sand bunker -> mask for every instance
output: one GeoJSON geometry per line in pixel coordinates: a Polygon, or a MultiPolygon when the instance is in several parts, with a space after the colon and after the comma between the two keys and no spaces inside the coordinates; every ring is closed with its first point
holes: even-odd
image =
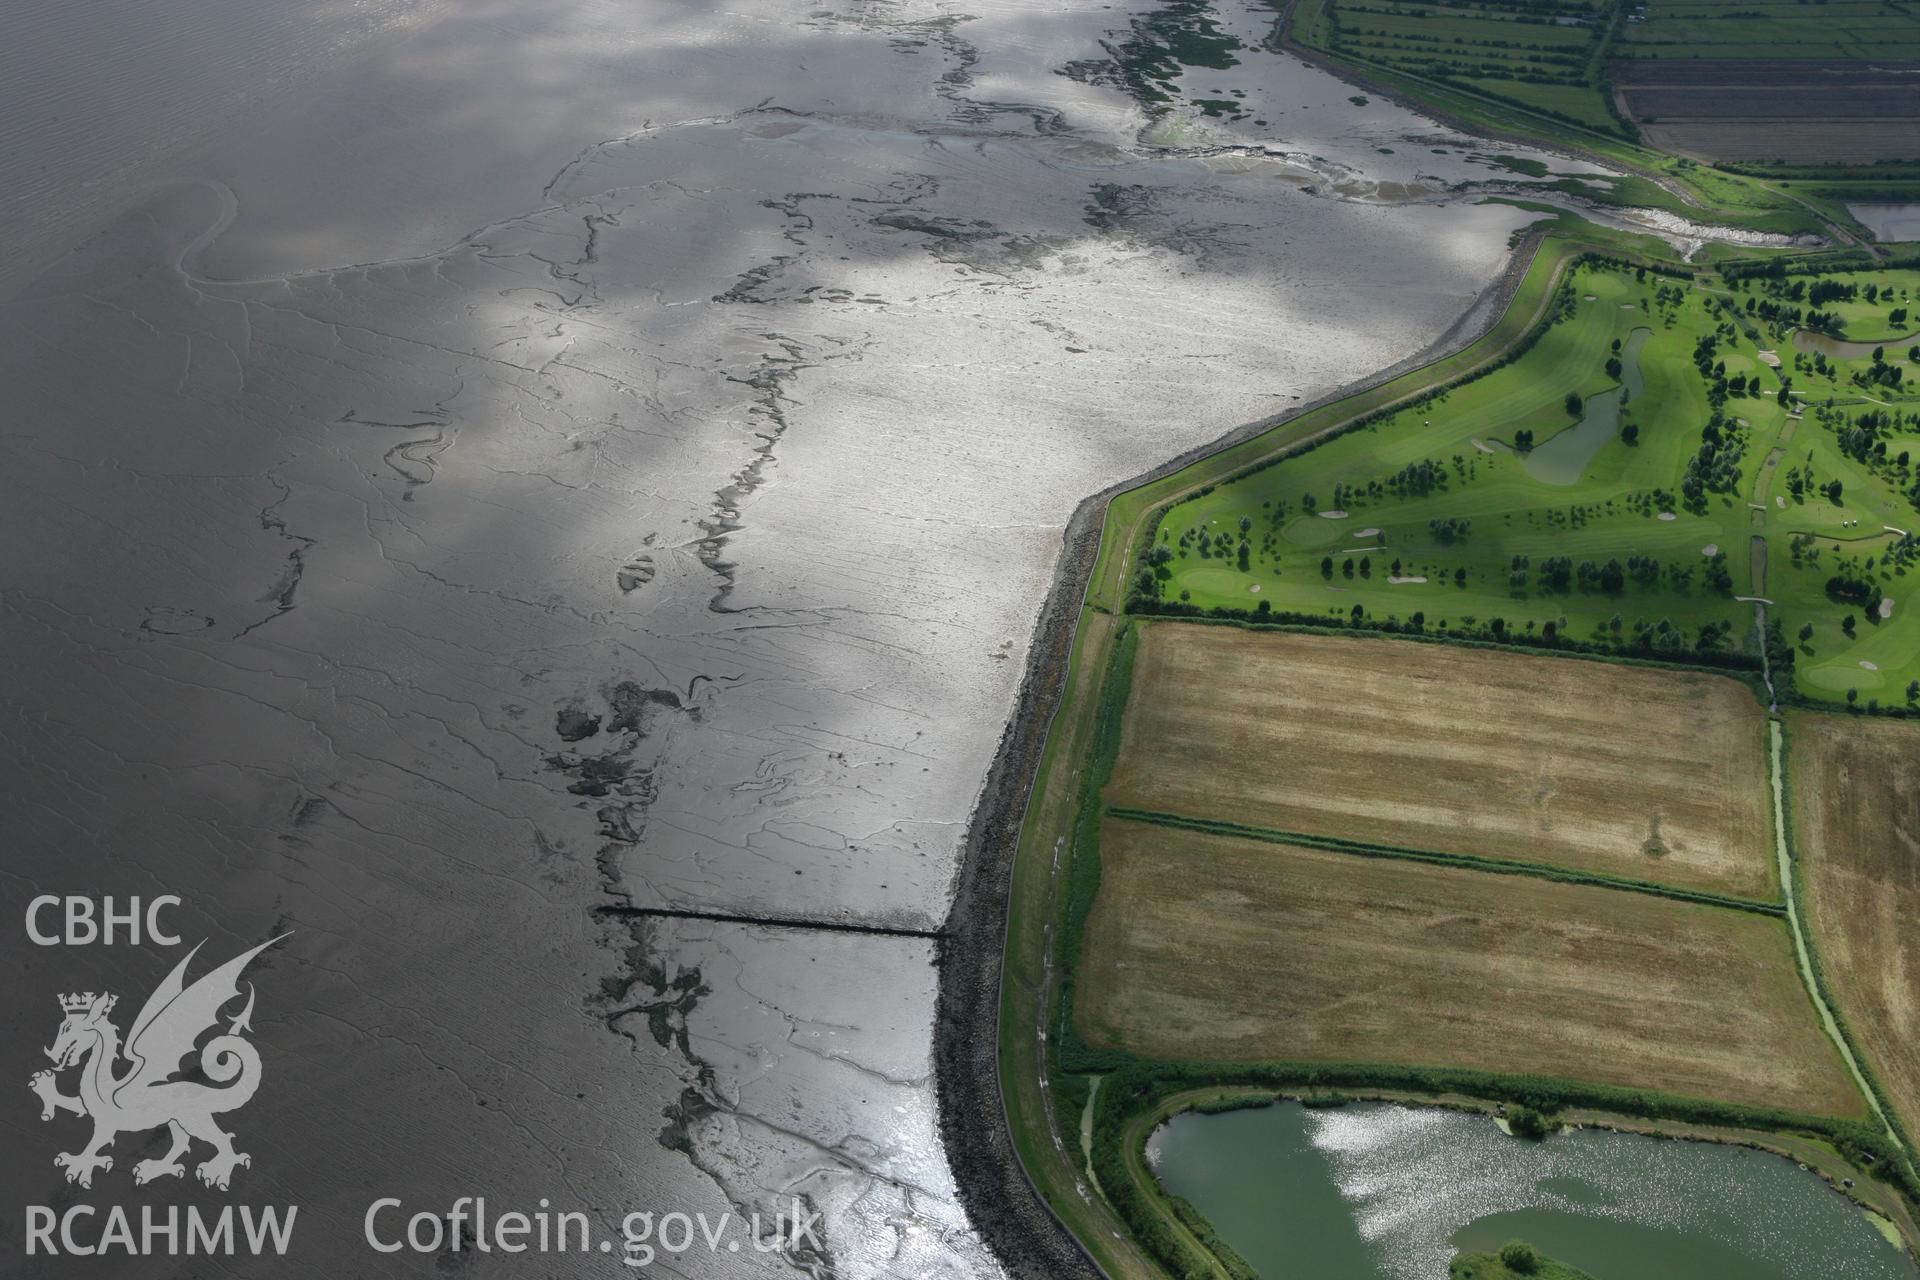
{"type": "Polygon", "coordinates": [[[1424,583],[1429,580],[1424,576],[1390,576],[1386,580],[1392,585],[1413,584],[1424,583]]]}
{"type": "Polygon", "coordinates": [[[1591,294],[1583,295],[1583,300],[1588,302],[1597,301],[1597,295],[1591,294]]]}
{"type": "Polygon", "coordinates": [[[1719,552],[1718,544],[1708,543],[1702,549],[1702,555],[1709,558],[1716,556],[1719,552]]]}
{"type": "Polygon", "coordinates": [[[1476,438],[1472,440],[1473,447],[1482,452],[1491,454],[1498,452],[1495,448],[1487,444],[1476,438]]]}
{"type": "Polygon", "coordinates": [[[1880,603],[1878,611],[1880,618],[1885,619],[1890,617],[1894,608],[1894,601],[1890,598],[1883,597],[1880,603]]]}
{"type": "Polygon", "coordinates": [[[1256,583],[1249,586],[1248,591],[1254,594],[1258,594],[1262,589],[1261,585],[1256,583]]]}
{"type": "Polygon", "coordinates": [[[1775,501],[1778,508],[1784,509],[1786,504],[1783,496],[1776,495],[1775,501]]]}
{"type": "Polygon", "coordinates": [[[1774,368],[1781,368],[1781,360],[1774,351],[1762,349],[1757,352],[1758,359],[1763,363],[1774,368]]]}
{"type": "Polygon", "coordinates": [[[1672,521],[1677,520],[1677,514],[1672,512],[1659,512],[1657,518],[1662,521],[1672,521]]]}
{"type": "Polygon", "coordinates": [[[1342,510],[1330,510],[1318,513],[1322,518],[1335,519],[1342,519],[1347,518],[1348,513],[1342,510]]]}
{"type": "Polygon", "coordinates": [[[1352,535],[1357,538],[1376,537],[1380,535],[1382,531],[1377,528],[1368,528],[1359,531],[1352,535]]]}
{"type": "Polygon", "coordinates": [[[1878,665],[1873,662],[1868,660],[1860,660],[1859,665],[1862,669],[1870,671],[1879,671],[1878,665]]]}

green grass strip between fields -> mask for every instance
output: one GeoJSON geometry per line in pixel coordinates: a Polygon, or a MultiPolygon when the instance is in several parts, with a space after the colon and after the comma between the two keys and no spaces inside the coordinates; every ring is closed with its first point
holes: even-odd
{"type": "Polygon", "coordinates": [[[1106,811],[1115,818],[1212,835],[1250,839],[1267,843],[1301,846],[1371,858],[1402,860],[1497,874],[1528,876],[1555,882],[1647,894],[1692,904],[1717,907],[1784,919],[1787,910],[1785,902],[1750,899],[1626,877],[1576,870],[1550,864],[1412,848],[1288,831],[1151,810],[1114,806],[1106,811]]]}

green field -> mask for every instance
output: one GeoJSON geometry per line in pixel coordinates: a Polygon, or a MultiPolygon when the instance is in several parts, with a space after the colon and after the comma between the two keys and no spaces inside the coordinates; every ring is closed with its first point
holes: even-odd
{"type": "Polygon", "coordinates": [[[1920,447],[1920,366],[1907,349],[1920,341],[1920,272],[1755,277],[1724,285],[1589,264],[1563,284],[1558,313],[1526,354],[1502,368],[1179,503],[1164,512],[1134,586],[1163,611],[1218,611],[1492,639],[1533,639],[1670,659],[1724,661],[1761,652],[1751,597],[1766,598],[1792,649],[1794,687],[1811,698],[1905,705],[1920,674],[1920,602],[1912,598],[1920,447]],[[1880,363],[1841,339],[1884,340],[1880,363]]]}
{"type": "Polygon", "coordinates": [[[1890,4],[1875,0],[1823,0],[1819,3],[1741,0],[1649,0],[1629,7],[1643,19],[1623,23],[1611,56],[1640,58],[1879,59],[1920,59],[1920,10],[1906,3],[1890,4]]]}
{"type": "Polygon", "coordinates": [[[1600,86],[1598,71],[1614,16],[1614,6],[1606,0],[1546,0],[1525,4],[1496,0],[1442,0],[1438,3],[1410,0],[1328,0],[1318,11],[1312,38],[1329,52],[1440,81],[1609,133],[1621,133],[1600,86]]]}

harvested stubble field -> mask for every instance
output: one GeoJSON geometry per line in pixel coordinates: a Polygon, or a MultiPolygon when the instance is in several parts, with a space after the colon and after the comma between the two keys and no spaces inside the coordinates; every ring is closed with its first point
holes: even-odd
{"type": "Polygon", "coordinates": [[[1798,853],[1804,865],[1809,920],[1835,1000],[1850,1029],[1910,1133],[1920,1130],[1920,725],[1860,718],[1797,714],[1789,720],[1790,766],[1798,853]]]}
{"type": "Polygon", "coordinates": [[[1157,621],[1143,627],[1117,763],[1105,795],[1108,804],[1290,832],[1451,853],[1509,858],[1756,899],[1776,897],[1777,878],[1769,851],[1764,713],[1749,689],[1727,677],[1394,640],[1271,632],[1157,621]]]}
{"type": "Polygon", "coordinates": [[[1102,885],[1087,924],[1075,1007],[1079,1030],[1090,1043],[1153,1057],[1218,1060],[1369,1061],[1543,1074],[1830,1115],[1858,1115],[1864,1107],[1798,980],[1784,923],[1776,918],[1678,902],[1649,894],[1200,834],[1109,818],[1101,834],[1102,885]]]}

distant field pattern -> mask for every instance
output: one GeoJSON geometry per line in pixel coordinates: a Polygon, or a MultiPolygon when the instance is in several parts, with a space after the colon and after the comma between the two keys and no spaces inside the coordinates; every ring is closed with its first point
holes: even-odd
{"type": "Polygon", "coordinates": [[[1730,0],[1650,0],[1633,8],[1611,49],[1608,75],[1616,90],[1618,107],[1640,125],[1648,141],[1684,154],[1714,159],[1808,163],[1866,162],[1920,158],[1920,9],[1910,4],[1864,3],[1847,0],[1759,4],[1730,0]]]}
{"type": "Polygon", "coordinates": [[[1596,80],[1597,65],[1613,15],[1611,4],[1569,0],[1523,3],[1512,0],[1443,0],[1439,3],[1414,3],[1407,0],[1328,0],[1319,14],[1318,38],[1331,51],[1400,71],[1446,82],[1603,131],[1617,130],[1596,80]]]}

